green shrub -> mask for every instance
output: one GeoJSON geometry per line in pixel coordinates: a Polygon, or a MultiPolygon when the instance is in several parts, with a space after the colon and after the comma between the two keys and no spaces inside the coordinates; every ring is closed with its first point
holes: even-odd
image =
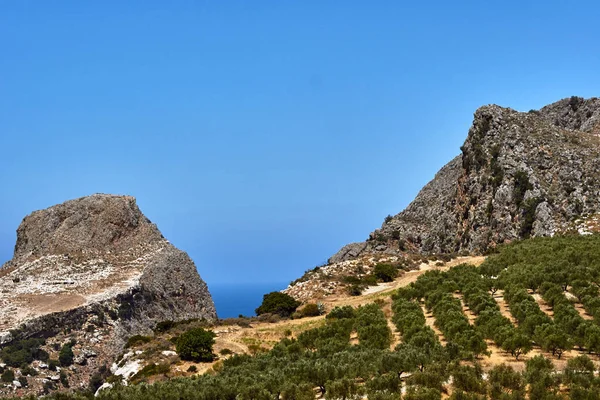
{"type": "MultiPolygon", "coordinates": [[[[233,351],[228,348],[225,348],[219,351],[220,356],[221,355],[224,356],[233,354],[233,351]]],[[[291,330],[290,333],[291,335],[291,330]]]]}
{"type": "Polygon", "coordinates": [[[155,332],[159,333],[163,333],[168,331],[177,325],[176,324],[175,322],[170,320],[168,320],[164,321],[158,322],[154,330],[155,332]]]}
{"type": "Polygon", "coordinates": [[[33,360],[47,361],[49,357],[47,352],[46,352],[39,347],[45,344],[45,340],[34,338],[26,339],[14,341],[4,346],[0,351],[0,358],[8,365],[16,368],[26,364],[30,364],[33,360]]]}
{"type": "Polygon", "coordinates": [[[535,220],[535,214],[537,207],[543,200],[539,198],[531,198],[524,202],[522,215],[523,219],[521,223],[520,231],[521,237],[528,238],[531,234],[535,220]]]}
{"type": "Polygon", "coordinates": [[[350,286],[347,289],[348,294],[352,296],[357,296],[361,295],[364,288],[362,285],[355,284],[350,286]]]}
{"type": "Polygon", "coordinates": [[[67,388],[69,387],[69,383],[67,375],[65,371],[61,371],[59,377],[60,377],[60,381],[65,388],[67,388]]]}
{"type": "Polygon", "coordinates": [[[328,319],[351,319],[355,317],[356,313],[355,309],[351,306],[347,305],[345,306],[338,306],[332,309],[326,317],[328,319]]]}
{"type": "Polygon", "coordinates": [[[517,171],[514,176],[513,198],[515,205],[519,208],[522,202],[527,191],[533,188],[529,180],[527,173],[523,171],[517,171]]]}
{"type": "Polygon", "coordinates": [[[56,371],[58,366],[60,365],[59,361],[54,359],[50,359],[48,363],[48,369],[52,371],[56,371]]]}
{"type": "Polygon", "coordinates": [[[281,292],[271,292],[263,296],[263,303],[255,311],[257,315],[266,314],[266,313],[277,314],[284,317],[289,317],[298,307],[300,303],[290,296],[281,292]]]}
{"type": "Polygon", "coordinates": [[[131,337],[130,337],[127,342],[125,347],[128,348],[138,346],[142,344],[150,342],[152,339],[151,337],[140,335],[135,335],[131,337]]]}
{"type": "Polygon", "coordinates": [[[71,344],[64,344],[59,353],[59,357],[58,359],[61,366],[65,367],[69,366],[73,364],[74,355],[72,349],[71,344]]]}
{"type": "Polygon", "coordinates": [[[309,303],[305,305],[301,311],[302,316],[305,317],[319,316],[321,313],[317,304],[313,303],[309,303]]]}
{"type": "Polygon", "coordinates": [[[398,271],[397,267],[391,264],[384,263],[380,263],[375,266],[373,272],[376,278],[384,282],[392,282],[397,275],[398,271]]]}
{"type": "Polygon", "coordinates": [[[15,375],[12,369],[7,368],[2,374],[0,378],[2,382],[10,383],[15,380],[15,375]]]}
{"type": "Polygon", "coordinates": [[[199,362],[209,362],[214,360],[213,348],[215,335],[212,331],[208,331],[202,328],[195,328],[183,333],[178,339],[176,345],[176,350],[181,359],[199,362]]]}
{"type": "Polygon", "coordinates": [[[197,371],[197,367],[195,365],[191,365],[187,370],[187,372],[194,373],[198,372],[197,371]]]}

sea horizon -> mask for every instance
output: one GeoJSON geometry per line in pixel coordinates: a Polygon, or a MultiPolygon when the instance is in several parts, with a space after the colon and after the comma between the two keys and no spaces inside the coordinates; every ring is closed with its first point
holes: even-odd
{"type": "Polygon", "coordinates": [[[262,302],[263,295],[275,291],[279,291],[284,289],[288,286],[288,282],[254,283],[230,283],[221,282],[209,284],[209,290],[214,301],[218,317],[222,319],[227,318],[236,318],[241,315],[246,316],[255,316],[255,309],[259,307],[262,302]]]}

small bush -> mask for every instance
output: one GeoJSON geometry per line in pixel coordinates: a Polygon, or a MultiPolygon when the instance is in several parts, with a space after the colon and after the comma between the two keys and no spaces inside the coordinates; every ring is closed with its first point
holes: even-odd
{"type": "Polygon", "coordinates": [[[158,322],[154,330],[155,332],[159,333],[163,333],[168,331],[177,325],[176,324],[175,322],[170,320],[168,320],[164,321],[158,322]]]}
{"type": "Polygon", "coordinates": [[[183,333],[178,339],[176,343],[176,350],[181,359],[199,362],[209,362],[214,360],[213,348],[215,335],[212,331],[208,331],[202,328],[195,328],[183,333]]]}
{"type": "Polygon", "coordinates": [[[0,378],[2,382],[10,383],[15,380],[15,375],[12,369],[8,369],[8,367],[2,374],[0,378]]]}
{"type": "Polygon", "coordinates": [[[40,348],[46,341],[42,339],[31,338],[33,339],[26,339],[14,341],[3,347],[0,351],[0,358],[8,365],[16,368],[22,366],[20,365],[29,364],[35,360],[45,361],[49,358],[48,353],[40,348]]]}
{"type": "Polygon", "coordinates": [[[358,296],[362,294],[363,286],[354,284],[348,287],[347,291],[349,295],[354,296],[358,296]]]}
{"type": "Polygon", "coordinates": [[[52,371],[56,371],[58,366],[60,365],[59,361],[54,359],[50,359],[48,363],[48,369],[52,371]]]}
{"type": "Polygon", "coordinates": [[[233,354],[233,351],[228,348],[225,348],[219,351],[220,356],[221,355],[224,356],[233,354]]]}
{"type": "Polygon", "coordinates": [[[71,344],[65,344],[61,349],[59,355],[59,359],[58,359],[61,366],[65,367],[69,366],[73,364],[74,355],[72,349],[71,344]]]}
{"type": "Polygon", "coordinates": [[[385,263],[380,263],[375,266],[374,270],[374,274],[376,278],[384,282],[392,282],[396,277],[398,273],[398,269],[394,265],[385,263]]]}
{"type": "Polygon", "coordinates": [[[38,373],[35,369],[28,365],[25,365],[20,368],[21,370],[21,374],[24,376],[34,376],[38,375],[38,373]]]}
{"type": "Polygon", "coordinates": [[[61,371],[60,374],[60,381],[65,388],[67,388],[69,387],[69,383],[67,375],[65,372],[66,371],[61,371]]]}
{"type": "Polygon", "coordinates": [[[313,303],[309,303],[304,306],[304,307],[301,312],[302,316],[307,317],[317,316],[321,315],[321,313],[317,304],[313,303]]]}
{"type": "Polygon", "coordinates": [[[356,316],[356,312],[354,308],[348,305],[340,307],[339,306],[332,309],[326,317],[328,319],[351,319],[355,317],[356,316]]]}
{"type": "Polygon", "coordinates": [[[194,373],[196,373],[198,369],[197,368],[195,365],[191,365],[187,370],[187,372],[194,373]]]}
{"type": "Polygon", "coordinates": [[[170,372],[170,366],[167,364],[161,363],[159,364],[151,364],[147,365],[134,375],[131,379],[133,381],[142,379],[146,377],[157,375],[164,375],[170,372]]]}
{"type": "Polygon", "coordinates": [[[264,295],[262,304],[255,310],[257,315],[259,315],[267,313],[278,314],[284,317],[288,317],[296,310],[300,303],[290,296],[281,292],[272,292],[264,295]]]}
{"type": "Polygon", "coordinates": [[[127,342],[125,347],[128,348],[138,346],[142,344],[150,342],[152,339],[151,337],[140,335],[135,335],[131,337],[130,337],[127,342]]]}

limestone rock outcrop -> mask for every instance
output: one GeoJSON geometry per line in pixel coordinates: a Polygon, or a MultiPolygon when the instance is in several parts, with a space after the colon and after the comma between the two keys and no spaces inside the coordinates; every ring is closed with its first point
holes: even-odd
{"type": "Polygon", "coordinates": [[[473,123],[459,155],[442,168],[404,211],[390,218],[364,242],[347,245],[329,259],[332,263],[355,258],[368,253],[396,254],[406,251],[425,253],[454,253],[464,251],[479,253],[499,244],[531,236],[549,236],[570,231],[584,234],[599,230],[600,206],[600,99],[571,97],[536,110],[521,112],[495,105],[482,106],[475,112],[473,123]]]}
{"type": "Polygon", "coordinates": [[[0,332],[14,331],[12,336],[34,336],[42,332],[78,329],[93,318],[100,318],[110,332],[104,340],[112,341],[116,347],[129,335],[149,333],[157,322],[165,320],[176,321],[197,318],[216,319],[216,311],[206,284],[200,277],[193,262],[186,253],[176,248],[162,236],[156,225],[143,215],[133,197],[96,194],[37,211],[24,218],[17,231],[17,239],[13,258],[0,269],[0,332]]]}

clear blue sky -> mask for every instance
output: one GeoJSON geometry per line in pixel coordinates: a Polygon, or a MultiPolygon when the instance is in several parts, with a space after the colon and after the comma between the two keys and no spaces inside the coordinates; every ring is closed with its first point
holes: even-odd
{"type": "Polygon", "coordinates": [[[320,263],[348,242],[364,240],[386,215],[400,212],[442,165],[458,154],[476,108],[492,102],[525,111],[571,95],[600,96],[599,4],[593,1],[513,1],[493,2],[305,1],[176,1],[11,1],[0,2],[0,17],[0,262],[11,259],[17,225],[31,211],[95,192],[135,195],[143,212],[158,225],[165,236],[192,256],[207,283],[237,282],[287,282],[320,263]]]}

